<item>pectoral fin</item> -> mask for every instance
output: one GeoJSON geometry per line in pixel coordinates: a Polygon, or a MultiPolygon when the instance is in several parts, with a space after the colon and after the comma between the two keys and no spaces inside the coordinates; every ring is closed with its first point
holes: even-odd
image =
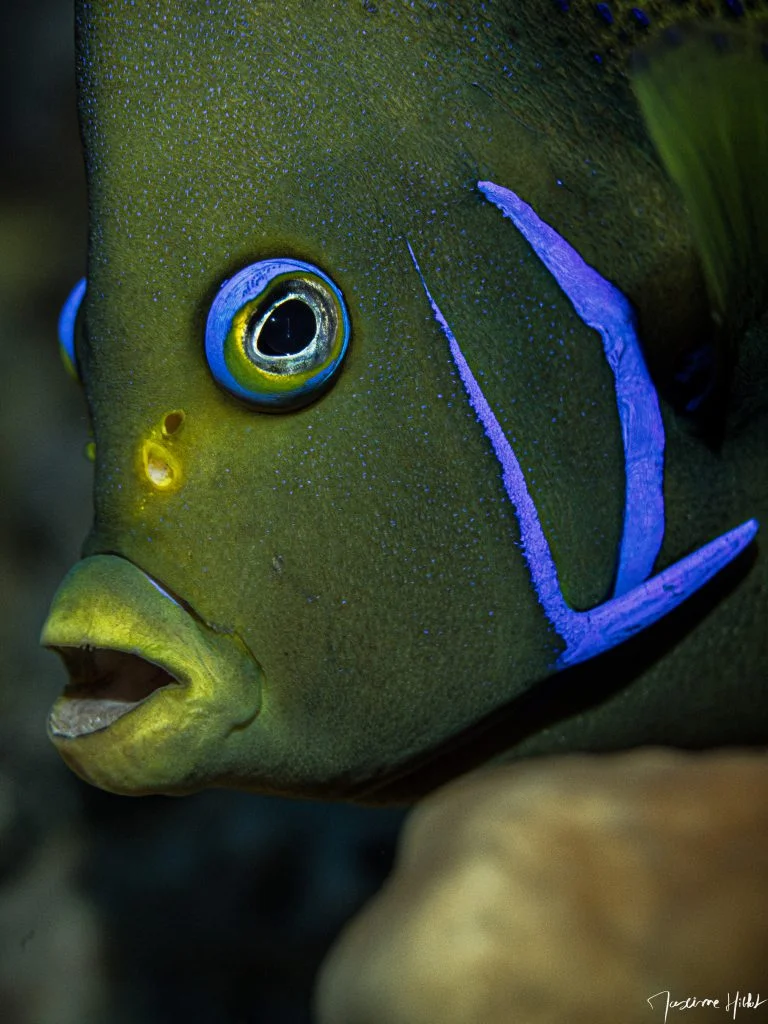
{"type": "Polygon", "coordinates": [[[688,352],[678,370],[686,412],[723,410],[743,333],[765,310],[768,298],[768,25],[733,26],[722,24],[700,25],[688,24],[668,30],[654,45],[636,56],[631,80],[652,139],[666,169],[683,194],[706,283],[713,323],[712,336],[688,352]]]}

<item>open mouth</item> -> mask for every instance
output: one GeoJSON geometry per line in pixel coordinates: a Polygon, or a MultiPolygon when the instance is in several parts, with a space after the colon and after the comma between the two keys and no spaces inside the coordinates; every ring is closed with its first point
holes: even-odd
{"type": "Polygon", "coordinates": [[[264,672],[245,642],[235,634],[211,628],[163,586],[126,558],[100,553],[79,561],[62,580],[41,633],[41,643],[63,660],[69,680],[48,716],[48,735],[68,765],[86,781],[117,794],[189,793],[230,775],[260,729],[264,672]]]}
{"type": "Polygon", "coordinates": [[[52,648],[63,658],[71,679],[61,699],[54,705],[49,718],[49,727],[53,735],[66,738],[75,738],[104,729],[151,698],[158,690],[184,685],[164,668],[135,654],[118,650],[87,645],[78,647],[58,645],[52,648]]]}

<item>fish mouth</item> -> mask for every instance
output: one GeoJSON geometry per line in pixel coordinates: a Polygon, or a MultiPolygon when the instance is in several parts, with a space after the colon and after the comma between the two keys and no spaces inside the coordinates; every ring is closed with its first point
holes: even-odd
{"type": "Polygon", "coordinates": [[[110,553],[86,557],[69,571],[55,596],[41,635],[41,644],[61,657],[70,678],[48,715],[48,735],[67,764],[86,781],[113,792],[131,795],[189,793],[233,778],[261,728],[264,672],[241,637],[209,626],[192,607],[127,558],[110,553]]]}
{"type": "Polygon", "coordinates": [[[107,728],[120,718],[146,702],[157,692],[167,688],[185,685],[165,667],[131,652],[85,645],[81,647],[54,646],[50,648],[60,655],[70,675],[70,682],[66,685],[62,699],[55,704],[49,715],[49,729],[52,736],[73,739],[107,728]]]}

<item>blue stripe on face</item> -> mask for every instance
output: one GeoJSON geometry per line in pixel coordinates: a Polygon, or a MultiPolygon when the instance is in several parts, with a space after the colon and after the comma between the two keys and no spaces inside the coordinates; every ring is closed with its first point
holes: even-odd
{"type": "Polygon", "coordinates": [[[58,321],[58,335],[60,347],[67,368],[74,378],[78,377],[76,349],[76,335],[75,331],[78,313],[86,290],[86,278],[84,277],[78,281],[69,294],[61,310],[58,321]]]}
{"type": "Polygon", "coordinates": [[[747,521],[649,579],[664,533],[663,463],[664,433],[655,389],[644,364],[628,299],[584,262],[575,250],[512,191],[481,181],[478,188],[512,220],[549,269],[583,321],[600,332],[606,357],[615,379],[626,466],[626,493],[624,522],[614,598],[586,612],[571,610],[561,591],[557,569],[517,457],[487,401],[450,328],[429,291],[410,244],[408,248],[436,320],[448,340],[451,354],[468,396],[501,465],[503,482],[520,526],[523,551],[537,596],[549,621],[566,644],[556,668],[578,663],[608,650],[659,620],[712,578],[750,543],[759,528],[755,520],[747,521]]]}
{"type": "Polygon", "coordinates": [[[477,188],[515,224],[566,294],[581,320],[600,333],[606,358],[613,373],[624,448],[626,481],[624,525],[614,590],[615,598],[627,592],[647,578],[653,569],[664,535],[663,463],[665,437],[657,396],[645,364],[635,329],[634,314],[626,297],[585,262],[574,249],[512,192],[489,182],[479,182],[477,188]]]}

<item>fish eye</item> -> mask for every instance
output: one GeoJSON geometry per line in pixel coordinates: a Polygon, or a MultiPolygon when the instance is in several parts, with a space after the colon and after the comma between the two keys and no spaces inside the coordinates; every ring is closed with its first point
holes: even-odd
{"type": "Polygon", "coordinates": [[[76,284],[63,304],[58,321],[58,332],[60,355],[67,371],[75,380],[79,380],[79,375],[76,354],[76,341],[78,316],[86,289],[86,278],[82,277],[76,284]]]}
{"type": "Polygon", "coordinates": [[[211,306],[207,320],[205,340],[206,356],[212,375],[219,384],[234,395],[266,411],[283,411],[300,407],[315,399],[331,382],[340,368],[349,340],[350,329],[349,318],[341,292],[325,273],[308,263],[290,259],[271,259],[251,264],[223,283],[211,306]]]}

